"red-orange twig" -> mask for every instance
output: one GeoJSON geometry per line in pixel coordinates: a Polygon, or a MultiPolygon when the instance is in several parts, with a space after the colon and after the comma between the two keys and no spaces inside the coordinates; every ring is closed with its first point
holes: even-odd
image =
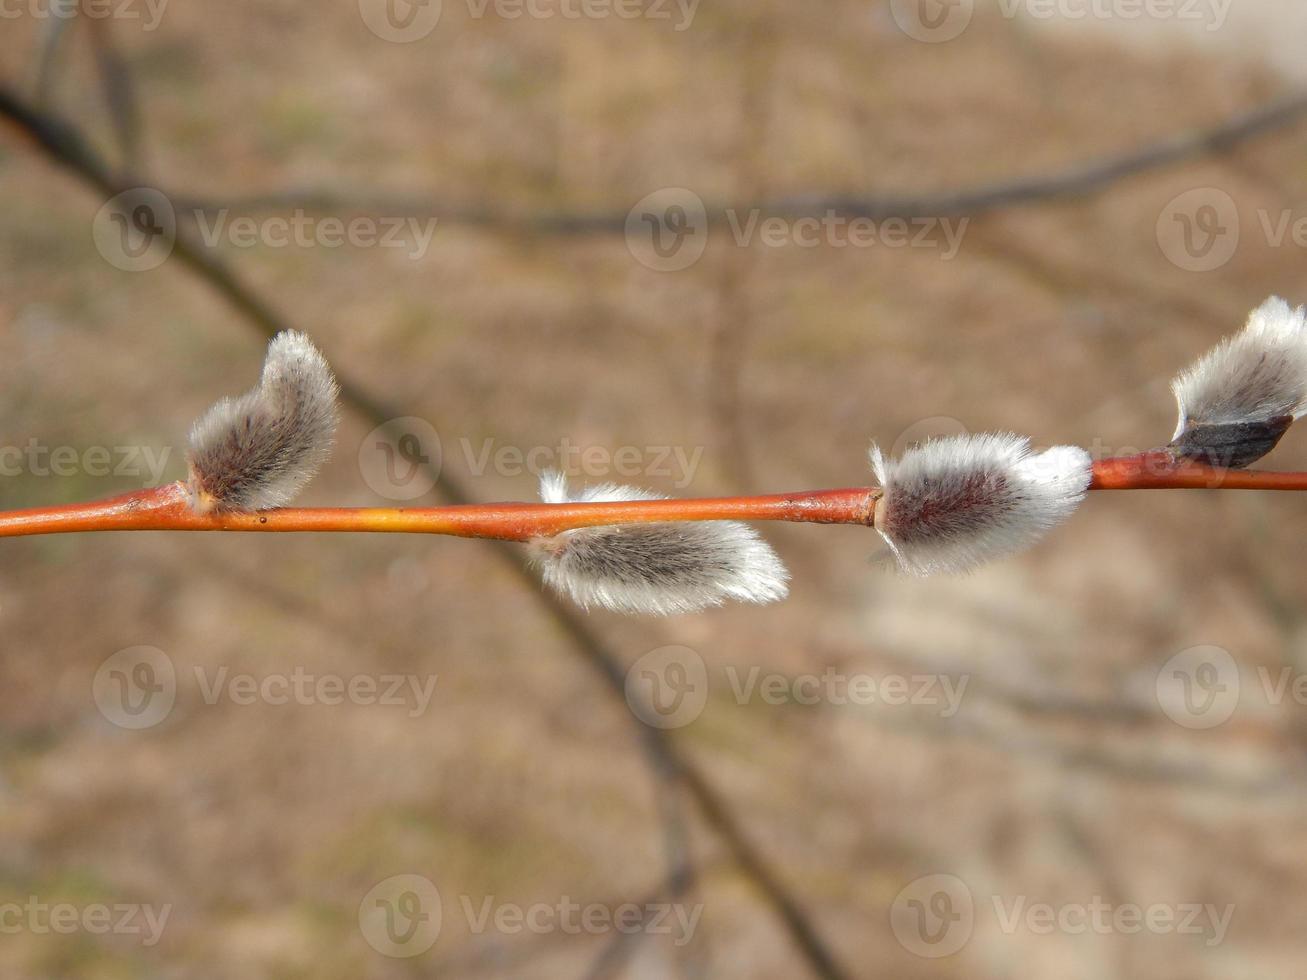
{"type": "MultiPolygon", "coordinates": [[[[88,531],[135,530],[281,532],[364,532],[425,533],[519,541],[585,527],[634,523],[717,520],[776,521],[871,526],[880,491],[875,488],[845,488],[759,496],[553,504],[512,502],[425,508],[286,508],[268,511],[201,514],[191,508],[186,488],[178,482],[96,502],[0,512],[0,537],[88,531]]],[[[1225,469],[1175,459],[1163,450],[1104,460],[1094,463],[1091,490],[1186,489],[1235,489],[1307,491],[1307,474],[1225,469]]]]}
{"type": "Polygon", "coordinates": [[[500,503],[423,508],[288,508],[252,513],[198,514],[191,508],[185,486],[175,483],[97,502],[0,513],[0,537],[81,531],[150,530],[292,532],[303,531],[356,531],[428,533],[519,541],[581,527],[665,521],[746,520],[870,525],[878,491],[864,487],[748,497],[554,504],[530,503],[500,503]]]}
{"type": "Polygon", "coordinates": [[[1191,489],[1307,491],[1307,473],[1228,469],[1176,459],[1166,450],[1156,450],[1132,456],[1105,459],[1093,464],[1092,490],[1191,489]]]}

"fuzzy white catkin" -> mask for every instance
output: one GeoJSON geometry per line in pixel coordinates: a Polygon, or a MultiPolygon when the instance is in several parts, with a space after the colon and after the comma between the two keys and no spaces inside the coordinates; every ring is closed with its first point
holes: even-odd
{"type": "Polygon", "coordinates": [[[259,386],[238,397],[221,399],[192,426],[188,457],[192,505],[200,511],[258,511],[287,505],[313,477],[330,454],[337,423],[337,384],[326,361],[305,334],[289,331],[278,334],[269,345],[259,386]]]}
{"type": "MultiPolygon", "coordinates": [[[[788,573],[778,557],[751,527],[735,521],[634,523],[578,529],[530,541],[531,556],[549,587],[587,608],[597,606],[616,612],[663,615],[693,612],[732,600],[756,603],[769,603],[786,597],[788,573]]],[[[540,498],[547,503],[653,500],[662,497],[636,488],[605,483],[570,495],[564,475],[549,470],[541,476],[540,498]]]]}
{"type": "Polygon", "coordinates": [[[1026,438],[1005,433],[956,436],[932,440],[908,450],[899,460],[886,459],[876,445],[871,448],[871,464],[884,493],[876,510],[876,527],[892,549],[901,571],[915,575],[962,572],[1028,547],[1072,514],[1084,497],[1091,478],[1092,462],[1088,453],[1079,447],[1057,446],[1035,454],[1026,438]]]}
{"type": "Polygon", "coordinates": [[[1266,422],[1279,418],[1297,419],[1307,412],[1307,313],[1302,306],[1293,310],[1285,300],[1272,296],[1251,313],[1244,329],[1237,335],[1227,338],[1174,380],[1171,385],[1180,410],[1175,440],[1192,426],[1266,422]]]}

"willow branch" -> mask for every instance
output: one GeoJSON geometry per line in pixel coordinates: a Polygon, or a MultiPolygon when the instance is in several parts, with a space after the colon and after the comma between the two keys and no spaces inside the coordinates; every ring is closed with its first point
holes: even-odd
{"type": "MultiPolygon", "coordinates": [[[[175,531],[423,533],[514,542],[523,542],[581,528],[646,523],[729,520],[872,526],[880,490],[872,487],[816,490],[758,496],[553,503],[506,502],[435,507],[370,508],[285,508],[262,511],[198,513],[192,506],[188,489],[179,482],[93,502],[0,512],[0,537],[95,531],[175,531]]],[[[1100,460],[1093,467],[1090,490],[1182,489],[1307,491],[1307,473],[1228,469],[1174,459],[1163,450],[1132,456],[1100,460]]]]}
{"type": "Polygon", "coordinates": [[[877,491],[867,488],[819,491],[751,497],[651,500],[555,504],[513,502],[401,508],[286,508],[255,512],[197,513],[191,505],[187,488],[179,482],[95,502],[0,512],[0,537],[90,531],[385,532],[436,534],[519,542],[585,527],[638,523],[732,519],[870,525],[877,491]]]}
{"type": "MultiPolygon", "coordinates": [[[[752,882],[779,920],[813,974],[825,980],[840,980],[851,975],[838,961],[809,914],[789,890],[764,853],[754,845],[715,786],[666,731],[633,719],[635,735],[657,778],[684,787],[706,821],[723,841],[743,875],[752,882]]],[[[7,120],[55,163],[66,168],[108,198],[126,189],[74,125],[34,107],[0,83],[0,121],[7,120]]],[[[580,615],[535,587],[535,578],[518,549],[503,543],[496,552],[525,581],[530,582],[552,622],[571,640],[573,650],[595,671],[612,698],[626,709],[626,672],[622,664],[580,615]]],[[[221,260],[179,227],[172,253],[269,338],[291,326],[221,260]]],[[[377,426],[399,415],[339,374],[341,401],[377,426]]],[[[439,493],[459,506],[470,498],[464,489],[446,474],[426,464],[439,493]]]]}
{"type": "MultiPolygon", "coordinates": [[[[877,195],[811,194],[711,205],[706,210],[710,222],[722,224],[729,214],[751,212],[793,220],[830,214],[874,220],[963,217],[1019,206],[1079,198],[1096,194],[1122,180],[1216,153],[1297,122],[1307,114],[1307,92],[1297,92],[1234,115],[1208,128],[1173,136],[1131,151],[1045,174],[1026,175],[951,191],[877,195]]],[[[302,188],[218,200],[194,196],[173,198],[178,210],[213,212],[224,210],[249,213],[294,209],[440,217],[441,221],[527,233],[561,235],[624,232],[628,216],[627,210],[583,212],[563,211],[513,212],[482,205],[463,205],[395,193],[344,192],[321,188],[302,188]]]]}

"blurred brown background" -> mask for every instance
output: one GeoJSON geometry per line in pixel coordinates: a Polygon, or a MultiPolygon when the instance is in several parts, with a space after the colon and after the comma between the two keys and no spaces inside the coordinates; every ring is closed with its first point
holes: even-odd
{"type": "MultiPolygon", "coordinates": [[[[870,531],[793,527],[764,529],[795,576],[787,602],[658,621],[581,614],[586,643],[489,544],[412,536],[83,535],[5,541],[0,558],[0,975],[17,978],[795,977],[1288,977],[1302,975],[1307,878],[1303,575],[1307,506],[1291,495],[1175,493],[1094,494],[1074,520],[1030,553],[958,580],[898,578],[870,531]],[[695,766],[691,784],[650,764],[651,743],[695,766]],[[628,902],[660,912],[627,932],[601,920],[628,902]],[[566,928],[567,903],[595,909],[590,927],[566,928]],[[329,684],[277,703],[296,677],[329,684]]],[[[79,126],[125,187],[158,188],[185,231],[288,323],[310,332],[338,371],[382,413],[347,408],[336,454],[305,502],[367,505],[440,500],[419,458],[475,500],[530,499],[541,464],[684,496],[865,483],[865,451],[947,431],[1008,429],[1110,455],[1165,442],[1174,423],[1167,380],[1272,293],[1307,301],[1300,220],[1307,219],[1307,118],[1069,197],[952,216],[913,245],[881,220],[858,242],[756,202],[924,197],[906,216],[925,229],[937,195],[1069,170],[1237,119],[1294,91],[1305,16],[1291,3],[1194,4],[1072,3],[1050,21],[1039,3],[736,2],[612,4],[475,4],[117,1],[64,23],[39,0],[10,0],[0,20],[0,82],[27,104],[79,126]]],[[[10,507],[88,499],[183,476],[188,423],[213,400],[254,383],[265,342],[256,325],[164,242],[136,257],[102,190],[57,165],[12,121],[0,122],[0,504],[10,507]]],[[[1307,441],[1291,432],[1269,465],[1307,469],[1307,441]]]]}

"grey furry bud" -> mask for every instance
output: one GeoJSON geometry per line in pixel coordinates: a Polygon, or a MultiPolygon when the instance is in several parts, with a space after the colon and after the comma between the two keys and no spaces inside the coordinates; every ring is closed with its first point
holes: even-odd
{"type": "MultiPolygon", "coordinates": [[[[788,573],[773,551],[748,525],[731,521],[645,523],[576,529],[529,542],[533,560],[542,570],[544,580],[552,589],[567,595],[584,607],[599,606],[617,612],[668,615],[697,611],[732,599],[760,604],[779,600],[787,594],[788,573]]],[[[609,484],[588,488],[570,497],[564,475],[547,471],[541,478],[541,499],[547,503],[662,499],[637,488],[609,484]]]]}
{"type": "Polygon", "coordinates": [[[303,333],[289,331],[278,334],[269,345],[259,386],[236,398],[225,398],[214,405],[192,426],[188,458],[192,507],[199,511],[254,511],[287,506],[316,473],[331,452],[337,420],[336,399],[339,389],[324,358],[303,333]]]}
{"type": "Polygon", "coordinates": [[[956,436],[932,440],[908,450],[899,460],[887,460],[875,445],[871,451],[872,466],[884,494],[876,506],[875,527],[892,549],[902,571],[915,575],[964,571],[1028,547],[1072,514],[1084,497],[1091,478],[1092,462],[1086,450],[1063,445],[1032,454],[1028,439],[1008,433],[956,436]]]}
{"type": "Polygon", "coordinates": [[[1281,298],[1271,297],[1251,313],[1245,329],[1233,337],[1226,339],[1173,381],[1172,386],[1179,408],[1178,424],[1170,448],[1176,455],[1218,466],[1246,467],[1271,451],[1295,419],[1307,412],[1307,314],[1302,307],[1294,310],[1281,298]]]}

